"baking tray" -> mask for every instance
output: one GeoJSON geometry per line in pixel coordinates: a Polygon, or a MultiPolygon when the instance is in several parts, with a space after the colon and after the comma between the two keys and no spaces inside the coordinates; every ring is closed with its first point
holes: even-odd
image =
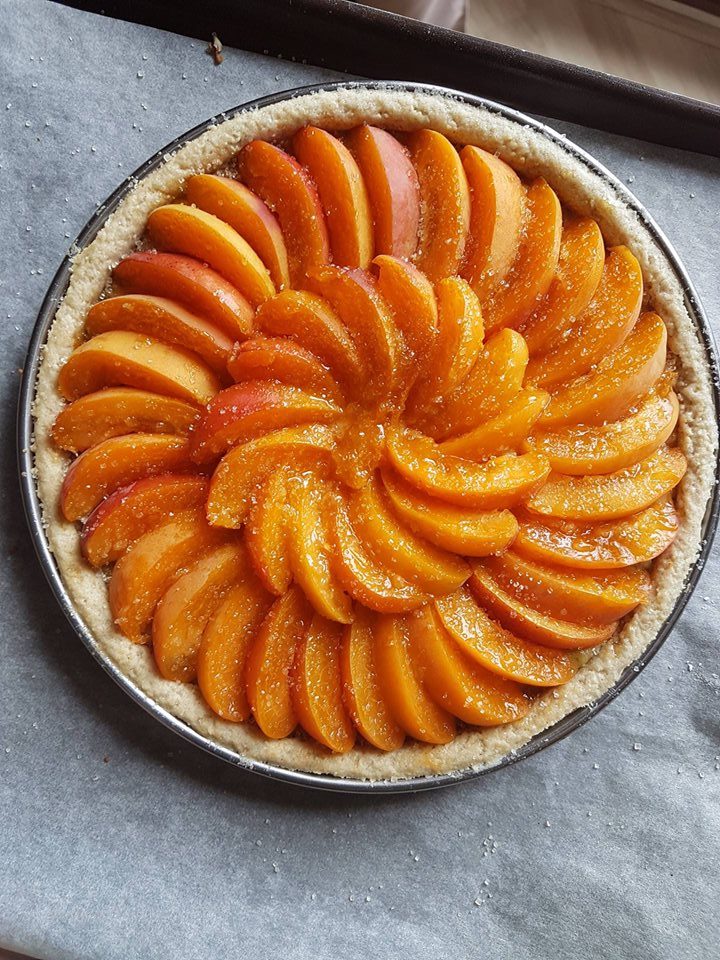
{"type": "MultiPolygon", "coordinates": [[[[23,503],[33,543],[50,586],[68,620],[92,656],[136,703],[175,733],[217,757],[246,770],[297,785],[339,792],[381,794],[428,790],[483,776],[533,755],[571,734],[615,699],[653,658],[672,630],[696,585],[711,549],[720,514],[719,467],[716,463],[715,485],[703,519],[701,549],[671,612],[647,650],[623,672],[614,685],[592,704],[576,710],[494,765],[480,769],[399,780],[369,781],[295,771],[249,759],[208,739],[156,704],[114,665],[85,626],[64,586],[42,524],[42,510],[33,476],[33,431],[32,406],[42,350],[50,325],[70,282],[71,260],[69,255],[64,258],[41,305],[28,350],[21,383],[17,426],[18,460],[23,503]]],[[[686,305],[713,374],[713,399],[716,418],[720,420],[720,396],[717,354],[710,327],[689,276],[671,244],[644,207],[616,176],[582,149],[546,125],[508,107],[480,97],[434,85],[393,82],[356,81],[351,83],[339,82],[301,87],[248,102],[211,118],[174,140],[138,168],[96,211],[70,248],[77,253],[91,242],[120,203],[140,179],[163,163],[165,156],[202,134],[211,126],[242,113],[305,94],[349,87],[396,89],[448,95],[533,128],[604,179],[621,202],[637,213],[663,252],[684,291],[686,305]]]]}

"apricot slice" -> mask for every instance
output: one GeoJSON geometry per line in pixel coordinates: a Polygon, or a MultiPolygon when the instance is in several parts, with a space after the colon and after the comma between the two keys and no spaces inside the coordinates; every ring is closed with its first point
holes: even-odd
{"type": "MultiPolygon", "coordinates": [[[[450,454],[472,460],[483,460],[493,455],[519,449],[550,400],[550,395],[541,390],[528,389],[519,391],[508,403],[504,411],[466,433],[440,444],[439,448],[443,453],[450,454]]],[[[540,447],[533,444],[533,449],[546,453],[540,447]]]]}
{"type": "Polygon", "coordinates": [[[145,632],[158,603],[174,581],[200,555],[223,542],[224,533],[210,528],[201,512],[187,511],[141,537],[115,565],[108,587],[108,599],[115,623],[124,635],[136,643],[146,642],[145,632]]]}
{"type": "Polygon", "coordinates": [[[341,411],[336,405],[319,397],[315,397],[298,388],[279,383],[264,381],[252,381],[231,386],[218,393],[209,403],[203,416],[195,427],[192,438],[193,456],[198,461],[207,461],[222,454],[232,446],[255,438],[272,430],[313,422],[322,423],[336,419],[341,411]]]}
{"type": "Polygon", "coordinates": [[[289,735],[295,728],[297,721],[291,689],[291,672],[296,649],[311,621],[312,609],[299,589],[294,586],[276,600],[258,629],[246,661],[246,693],[256,722],[264,734],[272,739],[281,739],[289,735]]]}
{"type": "Polygon", "coordinates": [[[374,650],[373,617],[369,612],[360,606],[356,611],[353,623],[345,627],[341,650],[341,666],[344,700],[355,726],[366,741],[380,750],[391,751],[399,748],[405,740],[405,734],[393,717],[381,690],[375,662],[374,650]]]}
{"type": "Polygon", "coordinates": [[[520,529],[513,548],[524,555],[542,562],[587,569],[616,569],[650,561],[662,553],[673,543],[679,527],[679,520],[671,499],[659,501],[631,517],[599,524],[593,524],[528,516],[520,519],[520,529]]]}
{"type": "MultiPolygon", "coordinates": [[[[562,649],[581,649],[595,646],[609,639],[615,631],[616,623],[584,625],[569,621],[557,619],[536,610],[506,591],[492,576],[489,570],[477,563],[470,582],[471,589],[483,606],[507,628],[546,646],[529,651],[542,660],[547,646],[562,649]]],[[[494,626],[485,611],[475,604],[478,622],[486,621],[486,632],[494,626]]],[[[572,671],[563,681],[550,680],[550,683],[565,682],[575,671],[576,664],[571,660],[563,660],[558,666],[572,671]]],[[[476,645],[479,634],[477,626],[473,622],[472,637],[476,645]]],[[[468,624],[468,611],[463,609],[461,624],[468,624]]],[[[522,649],[529,644],[509,635],[522,649]]],[[[502,639],[507,642],[509,636],[503,630],[502,639]]],[[[550,667],[555,666],[551,658],[550,667]]]]}
{"type": "Polygon", "coordinates": [[[111,437],[138,432],[176,433],[186,436],[199,414],[198,408],[192,404],[173,398],[133,388],[118,387],[104,389],[81,397],[64,408],[55,420],[52,430],[53,441],[61,449],[73,452],[81,452],[111,437]]]}
{"type": "Polygon", "coordinates": [[[470,221],[470,194],[467,180],[459,154],[451,142],[441,133],[427,128],[411,134],[408,142],[411,158],[417,174],[420,190],[420,209],[419,240],[415,258],[416,265],[434,283],[457,273],[463,257],[470,221]]]}
{"type": "Polygon", "coordinates": [[[470,225],[461,273],[469,281],[480,300],[484,302],[492,291],[501,284],[509,272],[516,258],[520,242],[525,196],[523,185],[514,170],[499,158],[475,146],[467,145],[459,152],[470,191],[470,225]]]}
{"type": "Polygon", "coordinates": [[[137,433],[108,439],[84,452],[72,462],[65,476],[60,493],[60,504],[63,514],[68,521],[75,521],[89,514],[103,498],[113,491],[143,477],[162,473],[192,469],[188,439],[174,435],[137,433]]]}
{"type": "Polygon", "coordinates": [[[281,289],[290,283],[287,252],[281,229],[275,217],[262,200],[243,184],[230,177],[203,174],[191,177],[186,184],[186,195],[188,202],[224,221],[246,240],[264,263],[276,288],[281,289]]]}
{"type": "Polygon", "coordinates": [[[335,576],[331,567],[330,536],[330,500],[324,489],[324,484],[311,471],[302,477],[292,478],[288,484],[288,519],[287,536],[289,561],[293,576],[316,611],[326,618],[347,624],[352,618],[352,603],[335,576]]]}
{"type": "Polygon", "coordinates": [[[548,291],[554,277],[558,262],[562,227],[562,210],[556,195],[544,180],[538,179],[526,189],[525,216],[522,228],[522,236],[516,258],[504,282],[498,285],[482,305],[487,329],[493,331],[509,326],[516,328],[525,321],[548,291]]]}
{"type": "Polygon", "coordinates": [[[490,671],[467,655],[444,628],[436,612],[429,606],[413,615],[409,623],[410,634],[413,653],[421,665],[426,684],[435,701],[466,723],[481,726],[492,726],[518,720],[528,712],[532,701],[518,684],[490,671]]]}
{"type": "Polygon", "coordinates": [[[147,220],[147,230],[152,241],[167,250],[192,256],[208,264],[239,290],[254,307],[275,294],[275,287],[263,262],[245,239],[223,220],[198,208],[182,204],[167,204],[152,211],[147,220]]]}
{"type": "Polygon", "coordinates": [[[188,351],[133,332],[115,330],[95,336],[76,348],[60,370],[57,385],[62,396],[69,400],[112,386],[126,386],[158,393],[203,405],[222,387],[220,381],[204,362],[188,351]]]}
{"type": "Polygon", "coordinates": [[[393,571],[407,581],[415,583],[424,591],[431,594],[441,594],[455,589],[466,580],[469,574],[468,567],[464,560],[427,542],[413,534],[411,530],[394,515],[376,476],[360,490],[350,496],[350,516],[354,529],[365,544],[393,571]]]}
{"type": "Polygon", "coordinates": [[[292,572],[288,553],[287,530],[288,523],[287,510],[287,488],[288,478],[283,470],[271,474],[261,489],[251,510],[245,530],[245,541],[256,573],[263,584],[272,594],[280,595],[286,591],[292,578],[292,572]]]}
{"type": "Polygon", "coordinates": [[[333,570],[347,592],[360,603],[373,610],[388,613],[399,613],[414,609],[427,600],[427,595],[415,584],[405,580],[386,567],[368,552],[353,527],[348,514],[347,506],[341,498],[337,497],[334,504],[333,527],[333,570]]]}
{"type": "Polygon", "coordinates": [[[527,439],[530,446],[547,457],[553,470],[563,474],[578,475],[606,474],[631,466],[649,456],[669,438],[677,424],[679,409],[677,397],[671,390],[667,396],[653,390],[631,415],[622,420],[598,426],[573,426],[562,428],[554,432],[539,432],[527,439]]]}
{"type": "Polygon", "coordinates": [[[154,657],[160,673],[165,679],[187,682],[195,680],[197,672],[197,655],[205,628],[232,585],[247,572],[247,555],[243,544],[236,542],[218,546],[195,561],[191,567],[172,584],[158,604],[153,618],[152,639],[154,657]]]}
{"type": "Polygon", "coordinates": [[[267,205],[279,220],[287,250],[291,284],[296,287],[302,287],[309,270],[330,260],[328,232],[316,186],[308,173],[297,160],[281,149],[264,141],[256,140],[247,144],[238,154],[238,175],[267,205]]]}
{"type": "Polygon", "coordinates": [[[559,338],[563,331],[568,330],[578,316],[587,308],[595,294],[601,279],[605,262],[605,252],[604,241],[598,224],[593,219],[576,219],[565,225],[562,234],[558,263],[554,278],[546,295],[523,324],[520,331],[525,338],[531,355],[545,353],[551,343],[559,338]]]}
{"type": "Polygon", "coordinates": [[[413,532],[441,548],[465,556],[484,556],[506,550],[517,534],[518,522],[510,511],[489,512],[471,511],[452,506],[444,502],[422,494],[392,471],[385,469],[382,473],[384,487],[394,510],[413,532]]]}
{"type": "Polygon", "coordinates": [[[203,697],[211,710],[224,719],[233,722],[243,722],[250,718],[250,710],[245,685],[245,668],[248,655],[256,633],[267,612],[271,599],[255,579],[234,583],[208,622],[203,634],[197,657],[197,682],[203,697]]]}
{"type": "Polygon", "coordinates": [[[374,653],[380,688],[392,715],[398,724],[405,732],[419,741],[438,744],[451,742],[455,734],[455,721],[449,712],[437,705],[429,695],[422,680],[410,647],[407,621],[391,616],[381,616],[376,619],[374,630],[375,640],[374,653]]]}
{"type": "Polygon", "coordinates": [[[153,251],[131,253],[113,269],[113,279],[125,292],[170,297],[192,312],[204,317],[221,328],[234,340],[250,332],[253,316],[252,306],[238,290],[215,270],[193,258],[184,255],[153,251]]]}
{"type": "Polygon", "coordinates": [[[314,739],[335,753],[346,753],[354,746],[355,732],[350,715],[344,706],[341,670],[341,655],[342,629],[340,625],[315,614],[307,631],[297,645],[292,674],[292,692],[294,708],[301,726],[314,739]]]}
{"type": "Polygon", "coordinates": [[[377,422],[376,413],[355,407],[347,408],[340,427],[339,434],[333,458],[337,478],[346,486],[352,489],[359,489],[365,485],[382,460],[384,449],[384,426],[377,422]]]}
{"type": "Polygon", "coordinates": [[[375,251],[379,254],[387,254],[401,258],[411,258],[416,251],[420,213],[420,193],[417,175],[408,153],[404,146],[388,132],[379,128],[364,124],[348,132],[346,142],[360,169],[368,194],[373,218],[375,251]]]}
{"type": "Polygon", "coordinates": [[[579,477],[552,474],[543,487],[526,500],[526,507],[530,512],[557,518],[595,522],[617,519],[642,510],[670,492],[680,482],[687,468],[686,459],[679,449],[662,447],[646,459],[610,474],[579,477]]]}
{"type": "Polygon", "coordinates": [[[362,358],[349,333],[338,316],[324,299],[308,291],[284,291],[261,306],[257,313],[256,320],[258,328],[267,334],[287,337],[316,355],[333,373],[338,382],[352,394],[357,395],[362,390],[366,378],[362,358]]]}
{"type": "Polygon", "coordinates": [[[331,249],[334,262],[341,266],[367,268],[373,254],[373,225],[367,190],[358,165],[349,150],[340,140],[321,128],[307,125],[293,137],[292,145],[295,155],[308,171],[316,184],[329,232],[331,249]]]}
{"type": "Polygon", "coordinates": [[[336,434],[331,427],[319,424],[314,424],[308,427],[290,428],[279,430],[237,446],[226,455],[218,465],[211,480],[207,506],[208,520],[217,526],[234,528],[242,526],[247,518],[255,494],[271,473],[286,464],[290,464],[299,471],[332,462],[331,453],[335,443],[336,434]]]}
{"type": "Polygon", "coordinates": [[[411,357],[422,359],[430,353],[437,335],[438,309],[432,283],[410,262],[384,254],[374,258],[373,263],[377,270],[377,287],[390,309],[396,327],[400,332],[411,357]]]}
{"type": "Polygon", "coordinates": [[[643,279],[638,261],[626,247],[615,247],[608,253],[599,286],[589,305],[571,326],[564,331],[557,342],[551,345],[548,352],[530,361],[527,372],[528,380],[544,387],[571,380],[587,372],[600,360],[621,345],[633,327],[639,315],[643,297],[643,279]]]}
{"type": "Polygon", "coordinates": [[[83,554],[93,566],[100,567],[117,560],[142,536],[176,514],[193,508],[199,510],[203,507],[207,495],[208,481],[204,477],[176,474],[164,474],[138,480],[115,491],[97,506],[83,526],[81,541],[83,554]]]}
{"type": "Polygon", "coordinates": [[[508,454],[499,456],[482,463],[476,463],[444,453],[427,437],[394,427],[387,432],[386,447],[388,456],[395,469],[413,485],[431,495],[461,506],[473,506],[491,510],[511,506],[529,494],[545,480],[549,472],[549,465],[544,458],[533,454],[514,455],[508,454]]]}
{"type": "Polygon", "coordinates": [[[667,350],[667,331],[661,318],[655,313],[645,313],[640,317],[631,333],[619,348],[599,361],[594,370],[553,391],[551,401],[540,419],[539,426],[544,429],[569,424],[596,424],[617,420],[629,411],[638,398],[648,392],[664,370],[667,350]]]}
{"type": "Polygon", "coordinates": [[[235,346],[227,366],[228,371],[236,382],[255,380],[270,380],[293,386],[337,404],[343,403],[343,394],[329,371],[313,353],[289,339],[257,336],[235,346]]]}
{"type": "Polygon", "coordinates": [[[649,599],[651,582],[648,572],[638,567],[631,567],[625,570],[591,573],[587,571],[553,567],[533,561],[509,550],[504,555],[485,559],[483,564],[502,587],[527,605],[552,617],[584,624],[607,624],[620,619],[649,599]]]}

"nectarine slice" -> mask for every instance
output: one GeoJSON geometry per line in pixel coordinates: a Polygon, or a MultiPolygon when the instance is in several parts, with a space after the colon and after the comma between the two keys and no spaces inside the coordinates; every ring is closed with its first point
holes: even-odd
{"type": "Polygon", "coordinates": [[[81,452],[111,437],[138,432],[175,433],[186,436],[199,415],[199,409],[192,404],[171,397],[132,388],[116,387],[102,390],[82,396],[64,408],[55,420],[52,430],[53,441],[61,449],[73,452],[81,452]]]}
{"type": "Polygon", "coordinates": [[[438,446],[443,453],[451,454],[472,460],[483,460],[495,454],[518,450],[549,402],[551,396],[542,390],[527,389],[519,391],[508,403],[504,411],[481,424],[474,429],[453,439],[445,441],[438,446]]]}
{"type": "Polygon", "coordinates": [[[226,368],[236,382],[255,380],[272,380],[302,389],[307,393],[321,397],[337,404],[343,403],[343,395],[331,373],[315,354],[289,339],[257,336],[242,343],[236,343],[226,368]]]}
{"type": "Polygon", "coordinates": [[[272,594],[280,595],[286,591],[292,578],[288,549],[287,528],[288,524],[287,491],[288,478],[284,471],[280,470],[271,474],[262,487],[251,510],[245,530],[245,541],[256,573],[263,584],[272,594]]]}
{"type": "Polygon", "coordinates": [[[355,620],[344,629],[341,653],[341,667],[343,682],[344,702],[357,729],[368,743],[381,750],[390,751],[399,748],[404,742],[405,734],[395,720],[381,691],[375,661],[374,648],[375,644],[373,630],[374,619],[367,609],[360,607],[355,611],[355,620]]]}
{"type": "Polygon", "coordinates": [[[275,286],[279,290],[290,284],[287,252],[281,229],[275,217],[262,200],[243,184],[232,178],[221,176],[201,174],[191,177],[186,184],[186,195],[188,202],[224,221],[246,240],[264,263],[275,286]]]}
{"type": "Polygon", "coordinates": [[[211,710],[224,719],[233,722],[242,722],[249,719],[250,711],[245,684],[245,668],[248,655],[256,633],[267,612],[271,599],[255,579],[234,583],[206,625],[197,656],[197,682],[203,697],[211,710]]]}
{"type": "Polygon", "coordinates": [[[297,723],[291,688],[291,672],[296,649],[311,621],[312,609],[299,588],[293,586],[282,596],[276,600],[259,627],[247,658],[245,671],[247,696],[255,720],[264,734],[272,739],[280,739],[290,735],[297,723]]]}
{"type": "Polygon", "coordinates": [[[68,469],[63,482],[60,495],[60,505],[66,520],[74,521],[88,515],[104,497],[113,491],[143,477],[158,474],[192,469],[188,439],[174,435],[137,433],[108,439],[87,450],[74,460],[68,469]]]}
{"type": "Polygon", "coordinates": [[[335,753],[346,753],[354,746],[355,732],[350,715],[344,705],[342,692],[341,659],[342,626],[324,618],[315,613],[308,629],[297,645],[292,672],[292,696],[296,715],[303,729],[314,739],[335,753]]]}
{"type": "Polygon", "coordinates": [[[58,376],[57,387],[62,396],[69,400],[112,386],[126,386],[158,393],[203,405],[219,391],[221,383],[209,367],[194,354],[185,350],[133,332],[115,330],[95,336],[77,347],[65,363],[58,376]]]}
{"type": "Polygon", "coordinates": [[[296,287],[302,287],[309,270],[330,260],[328,232],[321,204],[315,184],[309,174],[297,160],[275,145],[258,140],[247,143],[238,156],[238,175],[267,205],[277,217],[280,223],[287,250],[291,283],[296,287]]]}
{"type": "Polygon", "coordinates": [[[429,355],[437,335],[438,309],[433,286],[424,274],[408,261],[383,254],[374,258],[373,263],[377,270],[377,287],[390,309],[396,327],[400,332],[411,358],[422,359],[429,355]]]}

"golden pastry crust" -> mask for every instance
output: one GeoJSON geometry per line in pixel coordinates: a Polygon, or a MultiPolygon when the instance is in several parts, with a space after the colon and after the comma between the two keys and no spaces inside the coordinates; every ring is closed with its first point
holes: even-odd
{"type": "Polygon", "coordinates": [[[717,439],[710,374],[705,353],[686,308],[683,291],[667,259],[637,215],[618,200],[612,187],[598,174],[531,127],[445,95],[386,88],[349,87],[314,93],[245,112],[214,127],[170,156],[131,191],[91,244],[74,258],[70,286],[52,324],[42,356],[34,407],[34,446],[37,482],[49,541],[67,591],[100,649],[136,687],[160,706],[204,736],[245,758],[286,768],[368,780],[393,780],[491,766],[575,709],[595,701],[649,645],[672,610],[700,547],[702,519],[712,490],[717,439]],[[453,742],[438,747],[413,742],[388,755],[363,746],[341,756],[332,755],[307,738],[267,739],[253,724],[232,724],[217,717],[207,706],[195,685],[161,679],[149,648],[132,644],[115,629],[110,612],[105,579],[81,558],[77,526],[62,519],[58,507],[60,489],[67,467],[67,456],[51,445],[50,427],[64,403],[56,388],[57,374],[81,335],[87,309],[102,295],[114,264],[138,246],[149,212],[177,196],[188,176],[221,169],[251,139],[284,139],[308,122],[334,130],[348,128],[365,121],[399,131],[432,127],[460,144],[473,143],[495,152],[526,177],[544,176],[567,207],[596,219],[608,244],[626,243],[640,261],[645,281],[645,301],[664,317],[679,375],[676,389],[682,406],[677,442],[688,460],[689,468],[676,494],[682,527],[673,545],[653,567],[654,598],[630,617],[614,640],[597,649],[570,682],[539,697],[525,719],[498,728],[462,731],[453,742]]]}

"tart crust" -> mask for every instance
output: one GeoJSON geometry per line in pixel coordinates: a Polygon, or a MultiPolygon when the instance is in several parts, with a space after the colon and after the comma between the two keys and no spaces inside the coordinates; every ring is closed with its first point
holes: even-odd
{"type": "Polygon", "coordinates": [[[215,126],[173,154],[134,187],[91,244],[74,257],[69,288],[50,329],[42,357],[34,405],[34,444],[36,476],[48,539],[67,591],[102,652],[149,698],[207,738],[245,758],[292,769],[370,780],[394,780],[491,766],[572,711],[595,701],[652,642],[674,605],[701,545],[701,525],[713,484],[717,437],[710,373],[703,348],[685,306],[683,291],[671,266],[637,215],[618,200],[612,187],[600,175],[529,126],[439,93],[350,86],[306,95],[244,112],[215,126]],[[450,744],[434,746],[412,742],[387,755],[366,746],[336,757],[305,737],[269,740],[252,724],[234,724],[218,718],[207,706],[195,685],[161,679],[148,647],[133,645],[115,629],[109,608],[106,580],[82,560],[77,526],[60,518],[59,497],[68,457],[51,444],[50,427],[64,403],[56,388],[57,374],[78,340],[88,308],[104,293],[113,266],[139,244],[149,212],[177,196],[189,175],[222,169],[245,143],[253,139],[284,139],[308,122],[331,129],[349,128],[364,121],[400,131],[432,127],[460,144],[473,143],[495,152],[526,177],[545,176],[565,206],[596,219],[608,244],[627,243],[641,264],[645,282],[645,300],[664,317],[679,373],[676,389],[682,406],[677,441],[688,461],[688,470],[675,495],[682,526],[674,543],[653,565],[654,599],[629,617],[614,640],[599,647],[570,682],[539,697],[526,718],[497,728],[462,731],[450,744]]]}

